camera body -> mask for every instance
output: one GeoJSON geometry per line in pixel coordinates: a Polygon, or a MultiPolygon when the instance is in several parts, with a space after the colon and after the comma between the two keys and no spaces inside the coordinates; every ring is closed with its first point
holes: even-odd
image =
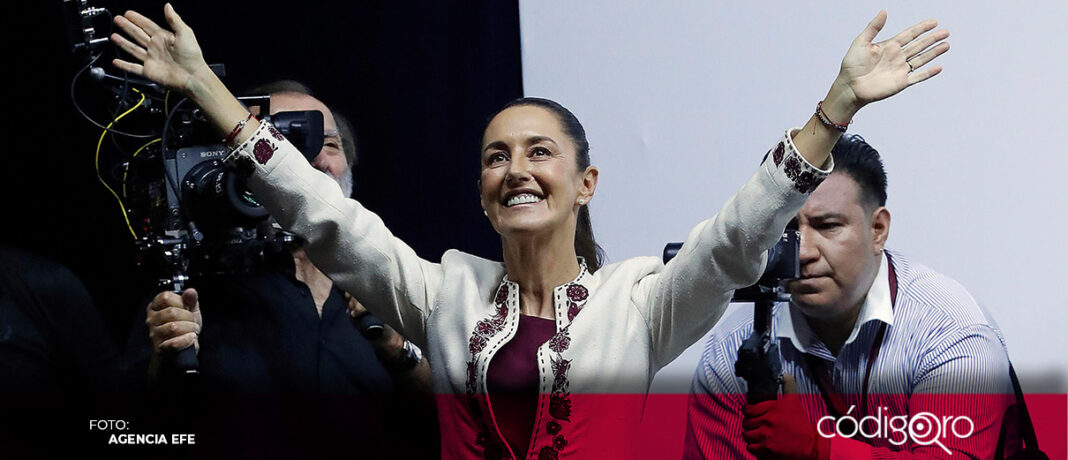
{"type": "MultiPolygon", "coordinates": [[[[786,282],[800,277],[800,235],[796,226],[796,221],[792,221],[776,243],[767,253],[767,263],[761,277],[755,284],[735,291],[731,302],[752,302],[754,313],[753,333],[740,345],[734,373],[747,382],[747,401],[752,404],[775,399],[782,383],[782,369],[778,345],[771,335],[772,310],[775,302],[791,300],[785,288],[786,282]]],[[[682,243],[669,243],[664,250],[665,263],[675,256],[682,247],[682,243]]]]}
{"type": "MultiPolygon", "coordinates": [[[[140,237],[137,243],[139,263],[160,273],[161,285],[179,289],[189,277],[248,272],[261,265],[266,251],[278,251],[297,238],[274,227],[267,211],[247,188],[245,178],[226,167],[223,161],[230,151],[216,139],[197,108],[184,110],[178,106],[168,117],[174,122],[166,124],[174,129],[168,139],[154,145],[143,154],[133,157],[126,165],[123,184],[132,218],[140,227],[140,237]]],[[[272,122],[310,161],[321,151],[323,139],[323,115],[320,111],[279,112],[263,119],[272,122]]],[[[269,113],[269,96],[241,98],[247,104],[258,106],[261,113],[269,113]]]]}
{"type": "Polygon", "coordinates": [[[767,253],[767,263],[760,279],[753,285],[735,291],[731,302],[752,302],[766,298],[773,301],[790,301],[789,295],[785,290],[785,282],[800,278],[800,265],[799,261],[800,247],[800,235],[796,229],[787,228],[776,243],[767,253]]]}
{"type": "MultiPolygon", "coordinates": [[[[792,222],[791,226],[786,229],[774,246],[767,251],[767,263],[761,276],[755,284],[736,290],[732,298],[731,302],[754,302],[760,299],[767,299],[775,301],[789,301],[789,295],[784,291],[786,282],[800,277],[800,265],[799,261],[800,247],[800,234],[792,222]]],[[[676,256],[683,244],[679,241],[666,244],[663,255],[663,259],[666,263],[676,256]]]]}
{"type": "MultiPolygon", "coordinates": [[[[97,146],[96,165],[98,178],[119,201],[137,249],[138,264],[158,274],[159,287],[175,292],[182,292],[189,277],[249,271],[262,264],[268,248],[278,251],[297,237],[274,229],[267,212],[247,189],[245,179],[226,168],[222,161],[229,154],[199,108],[187,106],[188,98],[171,105],[170,92],[154,82],[123,76],[108,75],[103,68],[93,66],[103,55],[102,47],[109,39],[97,36],[96,27],[105,24],[99,17],[112,15],[107,9],[90,7],[87,0],[63,0],[63,9],[72,51],[85,57],[87,64],[76,72],[71,82],[71,102],[82,117],[105,132],[97,146]],[[105,126],[83,111],[75,96],[78,80],[84,73],[116,96],[117,107],[111,108],[111,122],[105,126]],[[126,155],[118,137],[145,142],[119,166],[122,180],[115,173],[112,178],[121,185],[121,197],[100,174],[100,145],[109,133],[117,150],[126,155]],[[141,126],[151,126],[149,133],[126,131],[126,122],[120,130],[113,125],[136,110],[141,126]]],[[[316,111],[279,113],[261,118],[271,121],[310,161],[321,151],[323,144],[323,113],[316,111]]],[[[166,366],[182,376],[199,373],[195,350],[190,346],[170,356],[166,366]]],[[[270,96],[240,98],[248,107],[259,106],[259,114],[269,114],[270,96]]],[[[210,68],[220,79],[226,73],[222,64],[211,64],[210,68]]]]}

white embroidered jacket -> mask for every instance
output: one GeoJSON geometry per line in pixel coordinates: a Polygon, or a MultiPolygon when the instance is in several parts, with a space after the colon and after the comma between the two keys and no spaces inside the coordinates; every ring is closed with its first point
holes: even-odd
{"type": "MultiPolygon", "coordinates": [[[[665,265],[659,257],[639,257],[604,266],[592,275],[583,267],[576,279],[555,289],[556,335],[537,350],[541,392],[530,454],[551,445],[557,428],[539,439],[539,435],[553,419],[574,426],[582,421],[581,408],[566,400],[574,393],[646,393],[655,373],[708,331],[721,316],[735,289],[753,284],[762,272],[766,250],[774,244],[811,191],[829,174],[831,159],[822,171],[806,162],[793,145],[787,131],[749,181],[712,218],[700,223],[691,231],[678,255],[665,265]]],[[[310,166],[303,156],[268,123],[264,124],[226,159],[228,163],[249,176],[249,187],[283,227],[307,239],[307,252],[317,267],[379,317],[427,352],[438,394],[481,395],[487,393],[486,374],[494,354],[514,336],[519,320],[518,284],[508,279],[503,264],[450,249],[437,264],[422,259],[406,244],[391,234],[379,217],[354,200],[346,199],[335,182],[310,166]]],[[[440,413],[444,434],[452,424],[462,431],[493,431],[492,413],[482,400],[480,409],[470,405],[466,413],[440,413]]],[[[473,435],[465,444],[472,449],[486,448],[486,439],[478,446],[473,435]]],[[[641,417],[639,406],[634,423],[641,417]]]]}

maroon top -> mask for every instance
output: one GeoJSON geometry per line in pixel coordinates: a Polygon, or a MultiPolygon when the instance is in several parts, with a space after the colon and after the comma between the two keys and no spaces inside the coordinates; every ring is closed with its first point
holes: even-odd
{"type": "Polygon", "coordinates": [[[555,320],[520,314],[518,329],[511,341],[504,345],[494,357],[487,373],[487,384],[494,417],[502,434],[518,459],[525,457],[534,428],[538,402],[539,374],[537,359],[537,349],[556,333],[555,320]]]}

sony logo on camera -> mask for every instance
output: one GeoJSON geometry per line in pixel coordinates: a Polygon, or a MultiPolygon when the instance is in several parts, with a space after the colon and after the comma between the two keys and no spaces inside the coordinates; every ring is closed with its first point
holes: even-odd
{"type": "Polygon", "coordinates": [[[224,158],[227,154],[227,150],[224,148],[220,148],[215,150],[208,150],[200,151],[199,155],[202,160],[207,159],[224,158]]]}

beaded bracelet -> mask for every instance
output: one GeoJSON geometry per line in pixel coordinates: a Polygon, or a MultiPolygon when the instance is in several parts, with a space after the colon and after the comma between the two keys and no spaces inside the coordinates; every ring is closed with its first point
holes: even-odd
{"type": "Polygon", "coordinates": [[[236,125],[228,135],[222,141],[224,145],[230,145],[231,143],[243,129],[252,118],[253,116],[250,112],[247,117],[243,120],[237,123],[236,125]]]}
{"type": "Polygon", "coordinates": [[[848,125],[852,123],[852,120],[844,124],[832,122],[822,109],[822,100],[817,105],[815,114],[822,124],[828,127],[831,127],[844,133],[848,130],[848,125]]]}

